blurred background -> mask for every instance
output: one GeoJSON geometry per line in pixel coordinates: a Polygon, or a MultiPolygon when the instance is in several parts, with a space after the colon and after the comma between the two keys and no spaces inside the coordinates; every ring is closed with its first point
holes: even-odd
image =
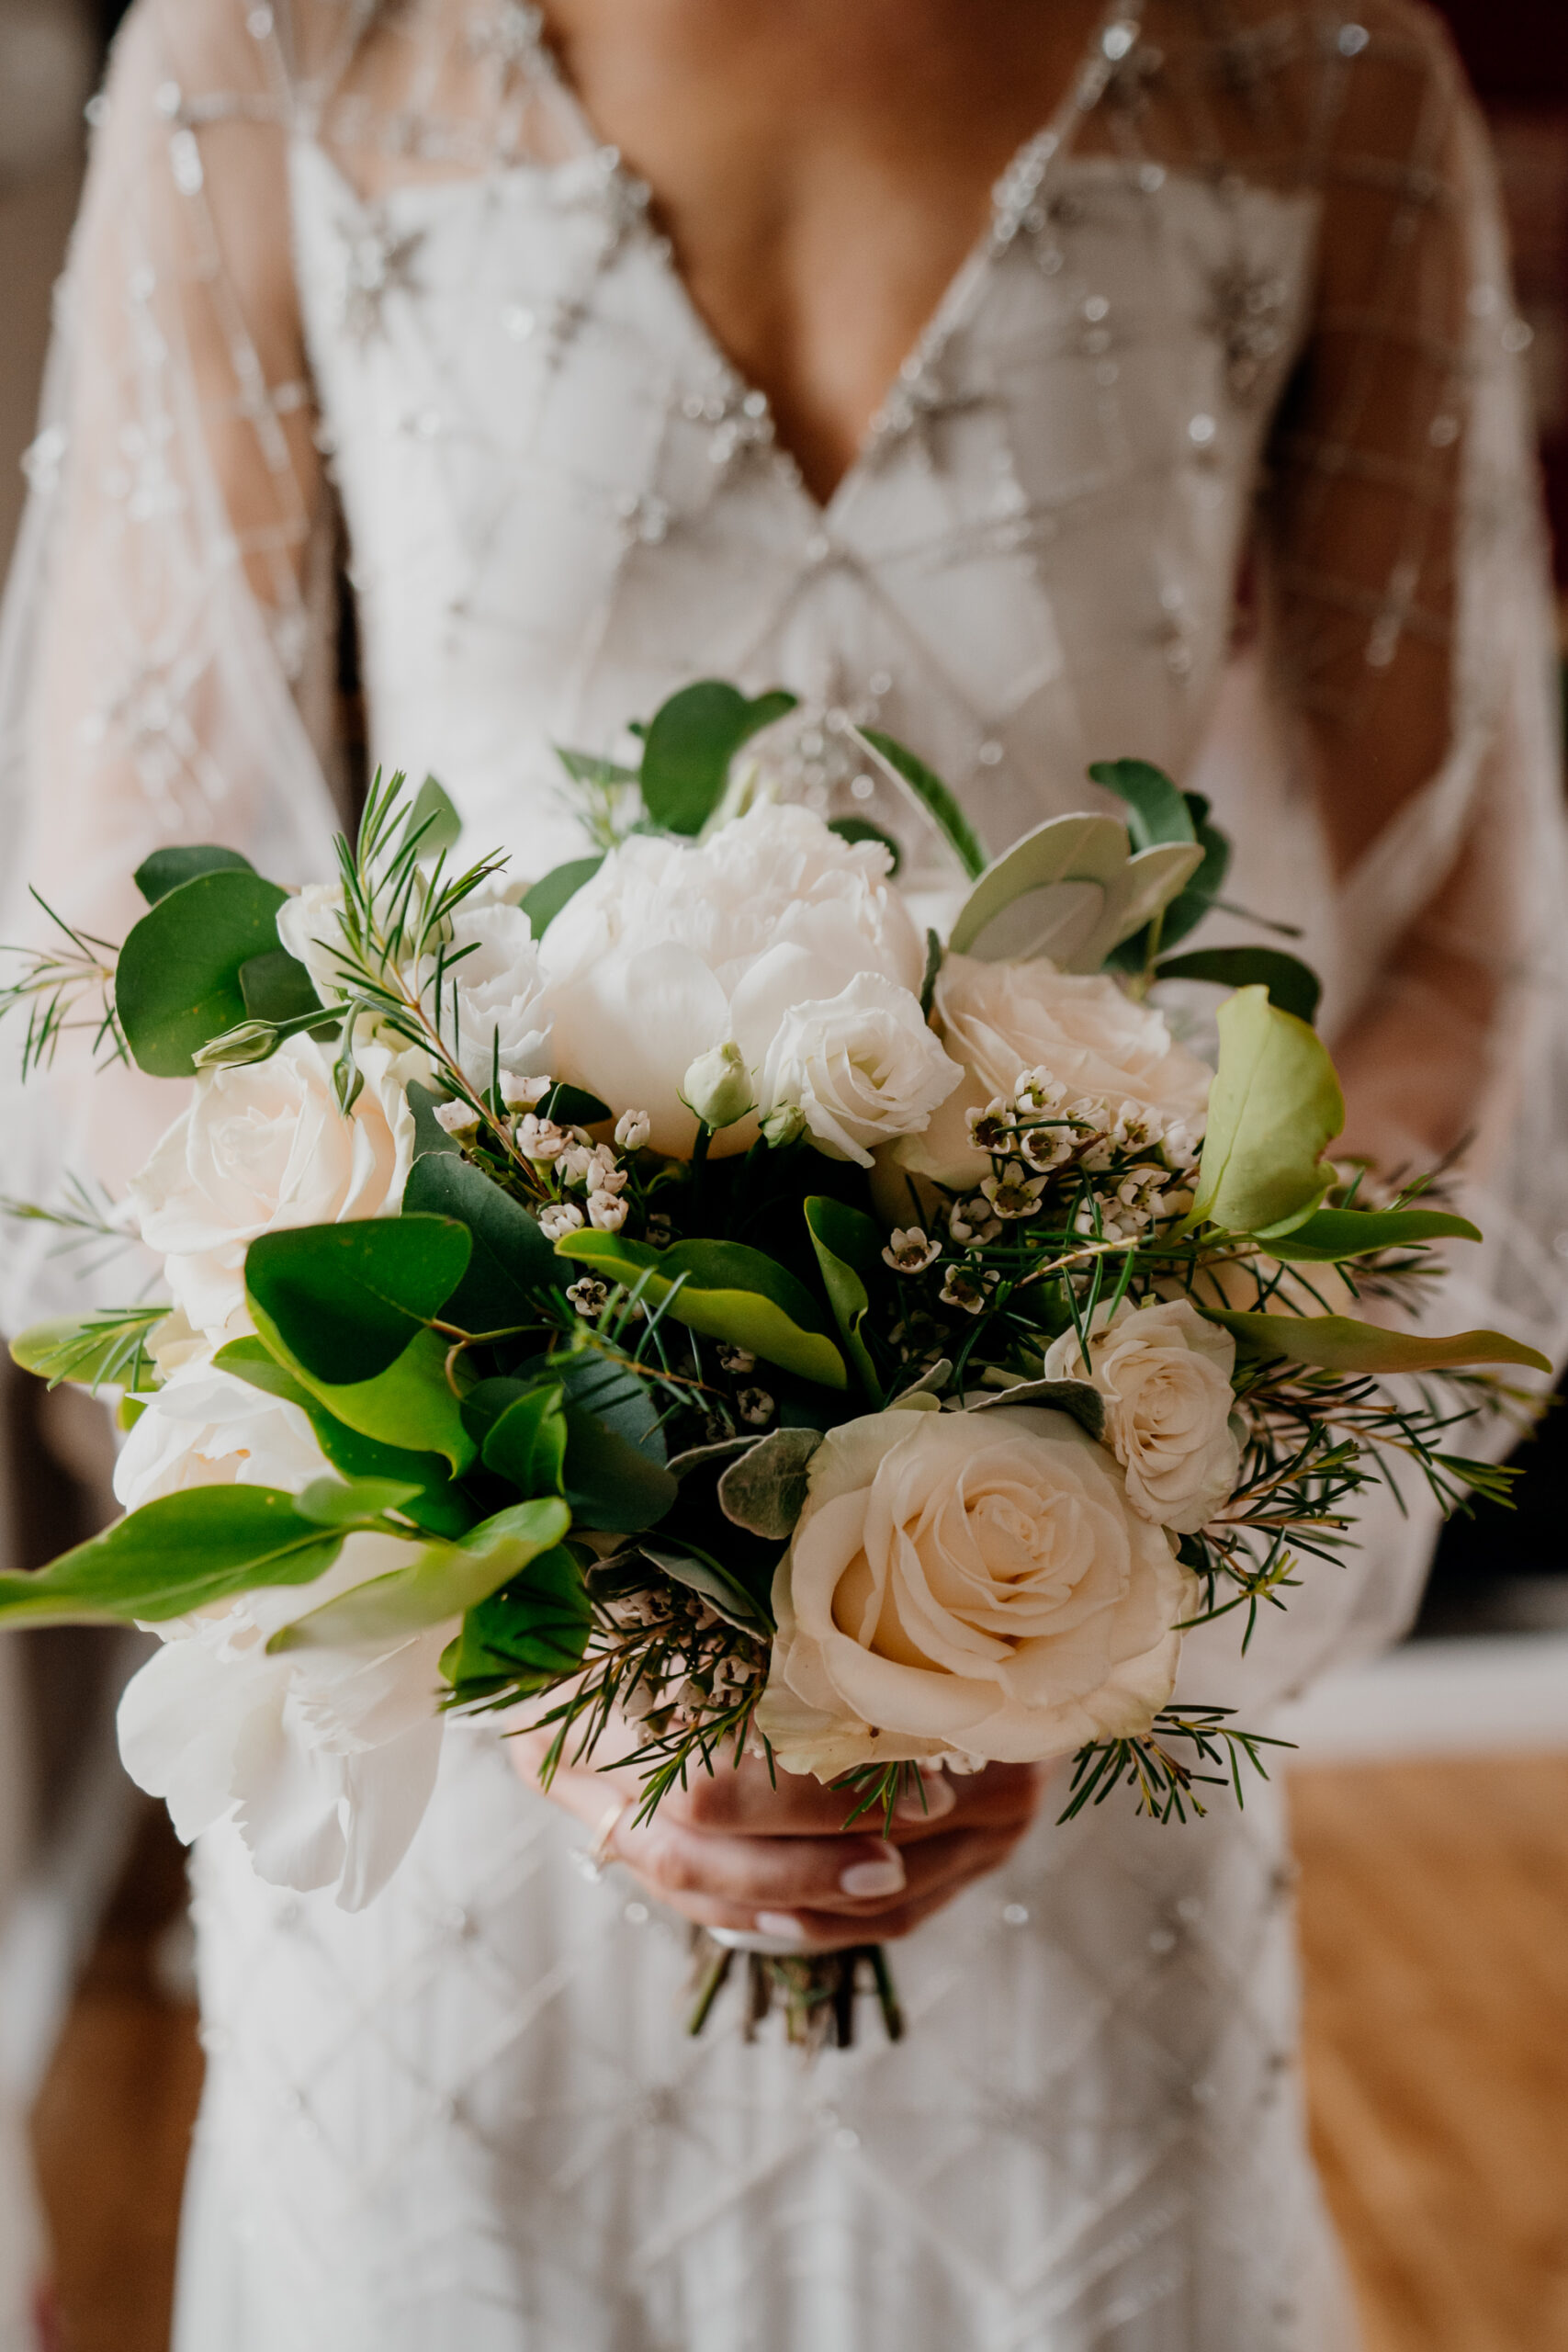
{"type": "MultiPolygon", "coordinates": [[[[1568,2352],[1568,1452],[1551,1418],[1522,1453],[1517,1511],[1483,1509],[1448,1531],[1416,1633],[1389,1660],[1322,1688],[1298,1713],[1290,1777],[1298,1838],[1307,2009],[1307,2085],[1319,2159],[1356,2281],[1368,2352],[1568,2352]]],[[[164,2352],[181,2178],[200,2081],[181,1849],[118,1767],[112,1701],[138,1653],[119,1634],[34,1632],[0,1636],[0,2108],[26,2125],[39,2191],[39,2342],[62,2352],[164,2352]]],[[[0,0],[0,574],[20,517],[51,303],[80,187],[85,117],[120,7],[112,0],[0,0]]],[[[1497,151],[1529,352],[1568,654],[1568,6],[1563,0],[1447,0],[1443,7],[1489,117],[1497,151]]],[[[44,1395],[0,1369],[0,1497],[6,1566],[34,1566],[109,1517],[107,1424],[80,1391],[44,1395]]],[[[28,2192],[10,2184],[0,2146],[0,2260],[27,2259],[28,2192]]]]}

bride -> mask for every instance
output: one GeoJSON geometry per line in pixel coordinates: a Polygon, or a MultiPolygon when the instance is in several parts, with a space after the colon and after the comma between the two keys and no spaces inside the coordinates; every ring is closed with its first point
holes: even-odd
{"type": "MultiPolygon", "coordinates": [[[[9,863],[72,921],[113,938],[133,915],[121,877],[158,842],[220,839],[285,878],[320,876],[355,771],[344,649],[356,649],[370,757],[445,780],[477,850],[502,842],[532,875],[582,849],[552,745],[607,752],[679,683],[714,673],[803,697],[779,753],[788,791],[897,832],[916,888],[951,890],[941,846],[857,764],[850,722],[884,724],[949,776],[994,853],[1050,813],[1085,805],[1089,760],[1135,752],[1207,793],[1236,842],[1235,899],[1304,933],[1353,1106],[1352,1145],[1389,1167],[1428,1163],[1463,1137],[1491,1244],[1459,1272],[1465,1319],[1557,1336],[1550,1165],[1564,1102],[1553,936],[1561,916],[1548,605],[1510,309],[1484,153],[1444,37],[1414,0],[140,0],[118,47],[73,265],[3,662],[5,783],[27,821],[9,863]]],[[[846,1837],[823,1796],[723,1774],[634,1834],[597,1775],[566,1775],[547,1802],[519,1743],[454,1724],[434,1805],[391,1888],[363,1912],[261,1883],[231,1826],[204,1839],[195,1865],[209,2076],[188,2189],[175,2342],[195,2352],[1333,2352],[1353,2335],[1302,2134],[1285,1827],[1272,1788],[1178,1831],[1110,1806],[1058,1830],[1059,1791],[1018,1770],[939,1786],[930,1817],[846,1837]],[[704,2040],[682,2038],[684,1917],[825,1943],[897,1935],[910,2038],[797,2064],[722,2009],[704,2040]]],[[[1402,1623],[1432,1529],[1414,1505],[1347,1565],[1317,1569],[1237,1668],[1227,1628],[1191,1644],[1183,1688],[1258,1710],[1402,1623]]],[[[63,1055],[51,1081],[7,1104],[6,1191],[36,1196],[62,1166],[125,1173],[169,1112],[141,1080],[75,1085],[63,1055]]],[[[30,1242],[11,1250],[8,1313],[34,1312],[63,1276],[30,1242]]]]}

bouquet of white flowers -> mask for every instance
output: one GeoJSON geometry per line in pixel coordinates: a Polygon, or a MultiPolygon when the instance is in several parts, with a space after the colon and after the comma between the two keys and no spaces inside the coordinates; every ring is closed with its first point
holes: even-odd
{"type": "MultiPolygon", "coordinates": [[[[20,975],[32,1060],[83,1020],[146,1072],[186,1082],[182,1112],[112,1217],[163,1260],[163,1295],[23,1336],[19,1362],[118,1395],[121,1521],[38,1574],[0,1576],[0,1614],[16,1621],[137,1620],[164,1636],[121,1705],[124,1758],[187,1837],[232,1814],[264,1878],[365,1904],[394,1870],[427,1804],[448,1711],[513,1710],[553,1729],[550,1760],[592,1757],[615,1714],[637,1726],[644,1805],[747,1747],[887,1811],[928,1772],[1071,1756],[1068,1814],[1121,1788],[1168,1821],[1261,1762],[1262,1740],[1216,1708],[1171,1702],[1184,1632],[1284,1601],[1303,1564],[1351,1541],[1357,1491],[1404,1460],[1450,1503],[1502,1476],[1447,1450],[1452,1427],[1509,1395],[1483,1367],[1542,1363],[1492,1331],[1438,1338],[1337,1312],[1361,1289],[1395,1301],[1428,1277],[1431,1243],[1479,1236],[1411,1184],[1377,1204],[1325,1155],[1343,1114],[1306,968],[1274,947],[1170,953],[1221,889],[1227,851],[1202,802],[1135,761],[1095,770],[1129,812],[1054,820],[990,864],[942,785],[899,744],[867,734],[863,749],[945,830],[974,886],[945,942],[919,931],[895,883],[897,846],[870,825],[777,804],[739,750],[790,703],[708,681],[677,695],[649,723],[637,772],[567,753],[602,847],[523,889],[496,858],[455,870],[456,820],[439,788],[377,787],[336,881],[290,896],[221,848],[162,851],[136,876],[150,907],[116,954],[75,933],[20,975]],[[1223,989],[1216,1071],[1176,1039],[1150,992],[1172,978],[1223,989]]],[[[778,1994],[799,2037],[848,2030],[863,1965],[897,2018],[879,1952],[752,1960],[754,2002],[778,1994]]],[[[710,1951],[699,2018],[732,1959],[710,1951]]]]}

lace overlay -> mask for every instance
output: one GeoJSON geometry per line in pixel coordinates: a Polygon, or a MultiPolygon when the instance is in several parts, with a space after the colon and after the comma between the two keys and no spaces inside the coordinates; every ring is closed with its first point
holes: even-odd
{"type": "MultiPolygon", "coordinates": [[[[956,880],[915,812],[861,773],[848,722],[877,719],[943,768],[994,849],[1085,796],[1088,761],[1136,751],[1207,792],[1236,842],[1236,899],[1305,930],[1363,1142],[1394,1162],[1477,1130],[1471,1182],[1490,1243],[1456,1272],[1440,1312],[1558,1342],[1563,1306],[1552,1172],[1567,1115],[1550,620],[1507,288],[1480,139],[1439,35],[1413,6],[1159,0],[1107,13],[1057,113],[1001,175],[988,227],[948,288],[831,500],[816,499],[689,294],[655,198],[596,135],[528,7],[141,0],[118,48],[33,473],[36,494],[0,655],[0,783],[27,828],[12,872],[111,938],[131,916],[122,876],[158,841],[221,836],[286,879],[322,874],[340,787],[332,718],[332,566],[340,532],[357,609],[373,756],[444,777],[479,844],[509,842],[526,872],[575,850],[551,743],[613,752],[624,723],[696,673],[793,686],[804,702],[775,746],[795,792],[887,823],[933,907],[956,880]]],[[[679,2038],[677,1933],[572,1873],[566,1826],[514,1782],[491,1738],[459,1729],[414,1856],[365,1916],[260,1887],[226,1832],[199,1865],[212,2072],[192,2187],[181,2352],[473,2346],[853,2352],[1326,2352],[1348,2340],[1300,2132],[1280,1819],[1268,1792],[1188,1831],[1159,1832],[1113,1808],[1033,1838],[1014,1867],[923,1928],[900,1957],[915,2031],[797,2075],[778,2051],[679,2038]]],[[[1351,1565],[1315,1572],[1239,1666],[1224,1628],[1191,1643],[1183,1689],[1250,1712],[1398,1626],[1432,1530],[1383,1513],[1351,1565]]],[[[133,1164],[165,1108],[133,1077],[85,1085],[65,1052],[47,1091],[6,1107],[5,1190],[38,1196],[63,1165],[133,1164]]],[[[37,1250],[9,1266],[7,1313],[35,1313],[69,1285],[37,1250]]]]}

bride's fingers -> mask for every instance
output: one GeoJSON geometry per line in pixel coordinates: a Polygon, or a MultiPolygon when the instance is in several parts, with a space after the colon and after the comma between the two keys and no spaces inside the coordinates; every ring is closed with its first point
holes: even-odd
{"type": "Polygon", "coordinates": [[[749,1927],[759,1914],[840,1913],[867,1939],[876,1936],[879,1919],[913,1901],[937,1896],[1000,1864],[1016,1841],[1010,1832],[961,1830],[903,1853],[881,1841],[814,1840],[697,1838],[656,1821],[648,1829],[618,1834],[612,1842],[613,1856],[631,1868],[657,1897],[703,1924],[749,1927]]]}
{"type": "Polygon", "coordinates": [[[671,1905],[698,1924],[743,1935],[763,1934],[785,1949],[794,1945],[804,1951],[898,1939],[947,1905],[970,1883],[992,1871],[1007,1858],[1012,1840],[966,1839],[939,1874],[891,1901],[876,1905],[858,1904],[842,1912],[803,1905],[750,1908],[696,1894],[679,1898],[671,1905]]]}

